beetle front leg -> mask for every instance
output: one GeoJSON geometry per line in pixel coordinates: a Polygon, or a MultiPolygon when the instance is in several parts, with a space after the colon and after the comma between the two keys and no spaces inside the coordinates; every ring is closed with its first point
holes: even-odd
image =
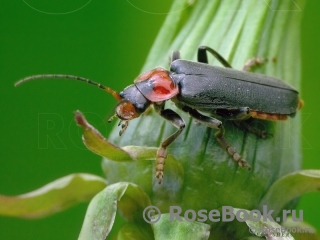
{"type": "Polygon", "coordinates": [[[156,177],[158,178],[158,182],[159,184],[162,182],[165,162],[165,160],[167,156],[167,152],[166,148],[178,137],[183,130],[185,126],[185,122],[184,121],[177,113],[170,109],[164,109],[164,101],[163,103],[159,105],[155,104],[154,105],[155,110],[164,118],[173,124],[178,130],[162,142],[159,149],[158,148],[156,159],[157,157],[156,164],[156,177]]]}
{"type": "Polygon", "coordinates": [[[207,126],[212,128],[219,129],[215,134],[215,136],[221,148],[225,150],[233,159],[234,161],[238,163],[239,166],[244,167],[250,170],[251,168],[248,162],[241,157],[241,156],[231,145],[224,137],[225,131],[221,121],[211,117],[205,116],[201,114],[197,111],[188,107],[183,106],[182,109],[183,110],[187,112],[194,118],[201,123],[207,126]]]}

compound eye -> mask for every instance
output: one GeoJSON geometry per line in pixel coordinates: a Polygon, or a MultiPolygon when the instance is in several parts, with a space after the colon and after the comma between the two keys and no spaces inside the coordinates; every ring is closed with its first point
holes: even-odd
{"type": "Polygon", "coordinates": [[[137,112],[134,106],[130,101],[126,100],[121,100],[116,107],[116,113],[119,118],[126,121],[131,120],[135,118],[139,117],[140,114],[137,112]]]}

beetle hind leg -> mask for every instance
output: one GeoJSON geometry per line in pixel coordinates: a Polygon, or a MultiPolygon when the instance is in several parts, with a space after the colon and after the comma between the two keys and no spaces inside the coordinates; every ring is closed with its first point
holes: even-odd
{"type": "Polygon", "coordinates": [[[215,133],[215,136],[221,148],[225,150],[233,159],[240,167],[248,168],[246,169],[250,170],[251,168],[251,167],[247,161],[243,159],[239,153],[235,150],[225,138],[224,135],[225,131],[223,126],[221,126],[219,130],[215,133]]]}
{"type": "Polygon", "coordinates": [[[270,133],[269,133],[265,130],[263,130],[251,125],[250,122],[250,118],[249,120],[243,121],[232,121],[235,125],[247,132],[254,134],[259,137],[265,139],[274,135],[270,133]]]}
{"type": "Polygon", "coordinates": [[[225,119],[232,120],[245,120],[250,118],[251,116],[250,112],[250,108],[248,107],[239,107],[241,108],[233,109],[216,109],[214,112],[214,114],[219,116],[225,119]]]}
{"type": "Polygon", "coordinates": [[[206,126],[211,128],[218,129],[218,130],[215,134],[215,136],[221,148],[225,150],[233,159],[240,166],[246,168],[250,171],[251,168],[248,162],[241,157],[241,156],[231,145],[224,137],[225,131],[221,121],[211,117],[205,116],[201,114],[196,110],[185,106],[181,107],[180,105],[180,108],[184,111],[188,112],[190,115],[192,117],[198,121],[206,126]]]}

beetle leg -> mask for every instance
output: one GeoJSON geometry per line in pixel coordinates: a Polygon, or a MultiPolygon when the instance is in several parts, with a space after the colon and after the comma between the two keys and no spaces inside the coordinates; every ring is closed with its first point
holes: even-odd
{"type": "Polygon", "coordinates": [[[256,58],[252,58],[246,61],[245,65],[243,66],[242,71],[247,71],[247,72],[251,71],[251,68],[254,67],[260,66],[268,60],[267,58],[262,58],[254,57],[256,58]]]}
{"type": "Polygon", "coordinates": [[[120,126],[121,124],[121,130],[119,132],[119,136],[121,136],[127,128],[129,123],[129,121],[120,120],[119,124],[117,125],[120,126]]]}
{"type": "Polygon", "coordinates": [[[216,109],[214,113],[216,115],[223,117],[224,119],[233,120],[245,120],[251,117],[250,110],[250,108],[248,107],[239,107],[241,108],[233,109],[216,109]]]}
{"type": "Polygon", "coordinates": [[[196,110],[188,107],[184,107],[181,109],[189,113],[191,117],[193,117],[195,120],[208,127],[216,129],[220,129],[221,125],[222,127],[222,122],[214,118],[210,117],[201,114],[196,110]]]}
{"type": "Polygon", "coordinates": [[[266,132],[266,131],[250,125],[250,122],[248,121],[251,116],[250,109],[249,107],[242,107],[238,109],[218,109],[213,113],[226,119],[230,120],[240,128],[248,132],[250,132],[256,135],[261,138],[266,138],[270,136],[272,136],[273,135],[266,132]]]}
{"type": "Polygon", "coordinates": [[[211,53],[224,67],[228,68],[232,68],[232,66],[217,52],[211,48],[206,46],[200,46],[198,49],[198,62],[209,64],[208,63],[207,51],[211,53]]]}
{"type": "Polygon", "coordinates": [[[265,139],[265,138],[273,136],[273,135],[264,130],[262,130],[256,127],[249,125],[251,124],[247,121],[233,121],[233,123],[237,125],[239,128],[243,129],[248,132],[252,133],[261,138],[265,139]]]}
{"type": "Polygon", "coordinates": [[[251,168],[247,161],[243,159],[239,153],[237,153],[237,152],[225,138],[224,136],[225,132],[222,122],[214,118],[202,115],[196,110],[185,106],[181,109],[189,113],[191,117],[195,118],[196,120],[205,125],[212,128],[219,129],[215,134],[215,136],[221,148],[225,150],[233,159],[234,161],[238,163],[239,166],[244,167],[250,170],[251,168]]]}
{"type": "Polygon", "coordinates": [[[242,158],[240,154],[238,153],[237,152],[224,137],[225,131],[223,126],[221,126],[218,132],[215,133],[215,137],[216,137],[219,144],[231,157],[232,155],[233,160],[238,163],[239,166],[247,168],[249,171],[251,168],[248,162],[242,158]]]}
{"type": "Polygon", "coordinates": [[[177,113],[170,109],[164,109],[164,101],[163,103],[159,105],[155,104],[154,105],[155,110],[164,118],[173,124],[178,130],[162,142],[159,149],[158,148],[156,159],[157,157],[156,164],[156,177],[158,178],[158,182],[159,184],[162,182],[164,169],[165,161],[165,160],[167,156],[167,152],[166,148],[178,137],[184,128],[185,127],[185,123],[184,121],[177,113]]]}

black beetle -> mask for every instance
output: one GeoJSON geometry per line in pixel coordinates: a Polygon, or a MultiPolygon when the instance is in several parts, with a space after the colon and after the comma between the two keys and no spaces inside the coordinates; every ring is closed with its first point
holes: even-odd
{"type": "MultiPolygon", "coordinates": [[[[133,84],[127,87],[120,93],[93,81],[85,78],[69,75],[52,74],[36,75],[24,78],[17,82],[15,86],[30,80],[45,78],[60,78],[73,79],[86,82],[97,86],[112,94],[119,102],[116,107],[116,114],[109,119],[109,123],[114,117],[118,117],[123,124],[119,134],[123,133],[127,127],[129,121],[140,116],[152,103],[157,113],[164,118],[172,123],[178,130],[162,142],[157,152],[156,171],[156,176],[161,184],[163,176],[164,166],[167,155],[167,148],[179,135],[185,127],[184,121],[177,113],[170,109],[165,109],[165,102],[169,99],[173,101],[178,108],[188,113],[199,122],[211,128],[218,129],[215,135],[219,144],[240,166],[250,169],[250,165],[240,156],[224,137],[224,130],[222,122],[211,116],[216,116],[226,119],[231,120],[239,126],[263,138],[267,137],[266,133],[249,125],[245,120],[255,118],[274,121],[279,120],[285,120],[289,116],[293,117],[298,109],[302,108],[303,102],[298,96],[298,91],[276,78],[232,69],[231,65],[219,54],[209,47],[203,46],[198,48],[198,62],[194,62],[180,59],[180,55],[178,51],[172,53],[170,72],[160,67],[142,74],[135,79],[133,84]],[[207,51],[217,58],[225,68],[208,65],[207,51]],[[207,113],[209,116],[201,114],[207,113]]],[[[243,70],[248,70],[252,66],[261,63],[261,59],[254,59],[248,61],[243,70]]]]}

